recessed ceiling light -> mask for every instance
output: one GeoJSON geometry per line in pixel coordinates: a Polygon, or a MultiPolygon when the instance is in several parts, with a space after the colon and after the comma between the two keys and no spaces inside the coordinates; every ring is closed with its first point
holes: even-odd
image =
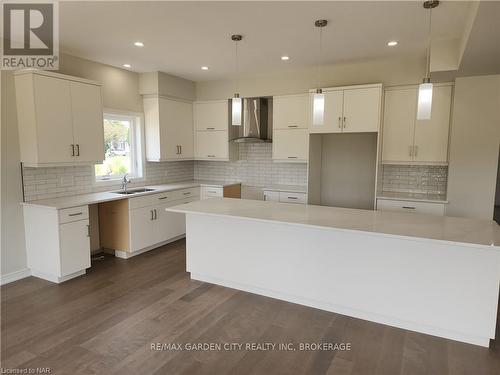
{"type": "Polygon", "coordinates": [[[129,64],[123,64],[123,67],[127,68],[131,68],[131,65],[129,64]]]}
{"type": "Polygon", "coordinates": [[[395,46],[398,45],[398,41],[389,41],[387,44],[387,45],[393,47],[391,46],[395,46]]]}
{"type": "Polygon", "coordinates": [[[203,66],[202,65],[201,70],[209,70],[209,67],[207,66],[203,66]]]}
{"type": "Polygon", "coordinates": [[[289,60],[289,56],[288,56],[284,55],[286,56],[281,56],[281,60],[284,61],[285,61],[289,60]]]}
{"type": "Polygon", "coordinates": [[[136,41],[135,43],[134,41],[134,45],[138,47],[144,47],[144,43],[139,41],[136,41]]]}

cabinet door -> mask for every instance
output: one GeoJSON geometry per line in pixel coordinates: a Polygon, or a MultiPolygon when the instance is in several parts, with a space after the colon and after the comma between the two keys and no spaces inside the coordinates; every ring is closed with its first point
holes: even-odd
{"type": "Polygon", "coordinates": [[[160,140],[161,156],[162,160],[173,159],[188,159],[193,157],[193,129],[192,104],[190,103],[159,98],[160,103],[159,110],[159,122],[160,140]]]}
{"type": "Polygon", "coordinates": [[[385,90],[384,118],[382,154],[382,161],[412,161],[412,151],[414,130],[414,126],[416,115],[417,93],[417,89],[385,90]]]}
{"type": "Polygon", "coordinates": [[[154,223],[154,207],[151,206],[135,209],[129,211],[130,233],[130,250],[134,251],[142,249],[157,243],[155,236],[154,223]]]}
{"type": "Polygon", "coordinates": [[[185,203],[191,202],[197,200],[197,198],[187,198],[186,200],[169,202],[159,206],[157,209],[157,218],[156,229],[158,233],[159,242],[166,241],[171,239],[182,235],[186,233],[185,214],[180,213],[166,212],[165,208],[179,205],[185,203]]]}
{"type": "Polygon", "coordinates": [[[69,81],[57,78],[34,75],[35,106],[37,127],[38,159],[38,163],[50,163],[73,162],[74,158],[72,155],[73,133],[71,103],[70,88],[69,81]]]}
{"type": "Polygon", "coordinates": [[[61,276],[65,276],[90,267],[90,253],[89,220],[81,220],[59,225],[60,248],[61,264],[61,276]]]}
{"type": "Polygon", "coordinates": [[[228,136],[227,131],[197,131],[195,139],[195,157],[198,159],[215,160],[220,159],[227,160],[229,157],[229,151],[228,136]]]}
{"type": "Polygon", "coordinates": [[[75,161],[82,162],[102,162],[104,159],[104,140],[103,117],[101,93],[101,88],[95,85],[76,82],[70,82],[71,101],[72,105],[74,142],[76,147],[76,156],[75,161]]]}
{"type": "Polygon", "coordinates": [[[365,88],[344,90],[343,117],[343,132],[378,132],[380,120],[381,92],[381,88],[377,87],[372,88],[365,88]]]}
{"type": "Polygon", "coordinates": [[[324,92],[324,96],[325,100],[324,105],[324,120],[323,125],[313,125],[312,119],[313,101],[314,95],[310,94],[310,133],[335,133],[342,132],[343,91],[341,90],[324,92]]]}
{"type": "Polygon", "coordinates": [[[227,130],[228,126],[228,101],[215,101],[213,102],[194,103],[193,107],[194,113],[194,122],[196,130],[227,130]]]}
{"type": "Polygon", "coordinates": [[[273,160],[292,161],[308,161],[309,137],[308,130],[304,129],[292,129],[290,130],[275,130],[273,137],[273,160]]]}
{"type": "Polygon", "coordinates": [[[274,129],[308,128],[308,108],[309,100],[308,95],[291,95],[289,96],[278,96],[273,98],[273,125],[274,129]]]}
{"type": "Polygon", "coordinates": [[[425,162],[429,162],[446,163],[448,152],[448,139],[450,120],[452,86],[434,86],[433,91],[431,120],[416,120],[415,126],[414,157],[414,161],[425,162]]]}

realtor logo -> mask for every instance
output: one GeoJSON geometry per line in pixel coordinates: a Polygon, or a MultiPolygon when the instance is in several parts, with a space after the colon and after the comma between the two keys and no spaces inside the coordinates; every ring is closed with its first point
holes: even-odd
{"type": "Polygon", "coordinates": [[[3,30],[2,69],[8,69],[12,70],[17,69],[32,68],[50,70],[54,70],[58,69],[58,46],[59,42],[58,33],[58,11],[57,2],[23,3],[25,2],[4,2],[2,7],[3,19],[3,30]]]}

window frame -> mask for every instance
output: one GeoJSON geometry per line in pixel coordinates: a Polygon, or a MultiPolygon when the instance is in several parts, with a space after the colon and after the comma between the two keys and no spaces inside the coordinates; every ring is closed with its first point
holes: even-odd
{"type": "MultiPolygon", "coordinates": [[[[130,121],[132,134],[130,147],[131,151],[131,171],[128,175],[130,179],[133,179],[133,182],[141,182],[145,181],[145,152],[144,121],[144,117],[142,113],[110,109],[103,109],[103,128],[105,119],[116,120],[125,120],[130,121]]],[[[113,185],[120,183],[124,175],[116,176],[116,175],[110,178],[103,178],[95,174],[95,164],[92,167],[92,180],[94,186],[113,185]]]]}

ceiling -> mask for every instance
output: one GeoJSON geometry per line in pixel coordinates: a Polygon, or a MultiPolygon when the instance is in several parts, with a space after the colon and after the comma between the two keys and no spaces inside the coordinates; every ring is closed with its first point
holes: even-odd
{"type": "MultiPolygon", "coordinates": [[[[293,69],[316,64],[318,60],[318,30],[313,26],[316,19],[326,19],[330,22],[324,30],[322,64],[366,59],[425,54],[428,14],[422,7],[422,1],[355,2],[351,1],[294,2],[140,2],[60,2],[60,39],[62,52],[119,67],[126,63],[132,64],[131,70],[139,72],[161,71],[196,81],[223,79],[235,77],[234,43],[230,39],[230,35],[236,33],[244,35],[238,49],[240,74],[256,74],[284,69],[293,69]],[[386,45],[389,40],[399,40],[399,45],[391,48],[386,45]],[[142,41],[146,45],[141,48],[133,46],[134,41],[142,41]],[[291,56],[287,63],[280,60],[281,55],[291,56]],[[200,70],[203,65],[210,67],[208,71],[200,70]]],[[[443,1],[433,14],[433,38],[461,38],[471,3],[461,1],[443,1]]]]}

